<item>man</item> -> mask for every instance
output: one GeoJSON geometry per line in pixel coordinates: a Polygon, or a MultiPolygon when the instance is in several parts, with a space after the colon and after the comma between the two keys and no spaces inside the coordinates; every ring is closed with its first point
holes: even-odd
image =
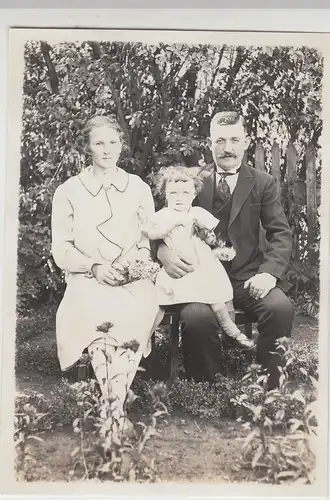
{"type": "MultiPolygon", "coordinates": [[[[252,314],[257,318],[259,335],[257,341],[257,361],[269,371],[268,389],[278,386],[279,373],[278,366],[280,356],[270,353],[276,349],[275,343],[278,338],[291,335],[294,308],[284,292],[288,290],[288,285],[283,278],[289,263],[292,245],[292,234],[281,205],[274,180],[271,175],[243,164],[243,157],[250,141],[246,131],[243,117],[235,112],[222,112],[216,114],[211,121],[208,145],[212,152],[214,163],[211,167],[211,171],[205,178],[204,186],[198,197],[197,203],[219,219],[219,224],[215,231],[236,249],[236,258],[226,266],[234,291],[234,307],[252,314]]],[[[196,379],[213,382],[216,374],[220,371],[220,352],[219,327],[211,308],[207,305],[198,303],[184,304],[180,312],[182,324],[182,334],[184,357],[186,371],[196,379]]],[[[191,263],[183,260],[161,243],[158,250],[158,257],[169,275],[178,279],[188,272],[192,271],[191,263]]]]}

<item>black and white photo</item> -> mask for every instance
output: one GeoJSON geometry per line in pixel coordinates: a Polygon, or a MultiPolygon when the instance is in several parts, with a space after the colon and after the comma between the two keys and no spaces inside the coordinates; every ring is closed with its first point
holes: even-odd
{"type": "Polygon", "coordinates": [[[281,487],[311,491],[323,480],[321,433],[328,434],[319,413],[322,374],[320,318],[322,314],[321,260],[326,257],[322,246],[327,197],[324,185],[324,131],[325,37],[278,34],[81,30],[27,30],[12,36],[12,59],[18,62],[11,97],[11,129],[16,135],[11,157],[16,159],[17,246],[12,255],[16,278],[13,417],[14,476],[19,485],[58,483],[101,484],[116,483],[208,483],[217,486],[281,487]]]}

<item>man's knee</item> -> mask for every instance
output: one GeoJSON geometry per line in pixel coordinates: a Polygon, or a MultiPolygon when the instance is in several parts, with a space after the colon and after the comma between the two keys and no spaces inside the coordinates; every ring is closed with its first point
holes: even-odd
{"type": "Polygon", "coordinates": [[[202,331],[206,326],[215,322],[214,314],[211,308],[207,304],[197,303],[190,303],[182,307],[180,314],[180,317],[183,330],[187,329],[192,330],[202,331]]]}
{"type": "Polygon", "coordinates": [[[279,288],[275,288],[271,290],[264,300],[264,306],[266,310],[275,315],[279,315],[293,318],[294,312],[293,306],[291,302],[285,293],[279,288]]]}
{"type": "Polygon", "coordinates": [[[260,317],[261,323],[271,323],[276,329],[278,336],[290,336],[291,333],[294,315],[294,311],[292,303],[283,291],[279,288],[275,288],[263,299],[262,310],[260,317]]]}

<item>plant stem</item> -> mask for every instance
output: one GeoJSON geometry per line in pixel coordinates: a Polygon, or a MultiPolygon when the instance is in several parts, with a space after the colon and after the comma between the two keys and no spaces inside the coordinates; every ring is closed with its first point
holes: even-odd
{"type": "Polygon", "coordinates": [[[82,415],[80,419],[81,423],[80,437],[81,445],[81,452],[82,454],[84,467],[85,471],[85,475],[86,479],[89,479],[89,473],[86,461],[84,445],[84,436],[83,421],[83,417],[82,415]]]}

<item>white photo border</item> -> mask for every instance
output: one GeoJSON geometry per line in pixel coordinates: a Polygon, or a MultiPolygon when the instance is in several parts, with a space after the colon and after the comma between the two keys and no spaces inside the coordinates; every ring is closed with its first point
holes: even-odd
{"type": "MultiPolygon", "coordinates": [[[[6,459],[0,465],[2,489],[6,478],[6,489],[2,493],[46,494],[49,489],[49,484],[26,484],[14,487],[12,466],[8,451],[10,447],[13,409],[14,379],[14,345],[16,289],[15,278],[16,272],[17,224],[21,112],[21,93],[24,61],[22,49],[26,40],[42,38],[52,43],[61,40],[110,39],[148,42],[155,43],[156,40],[193,43],[196,41],[196,32],[183,31],[109,30],[62,30],[16,29],[11,31],[9,39],[9,61],[15,61],[15,69],[13,64],[9,65],[7,89],[11,89],[4,106],[8,106],[7,119],[7,131],[0,136],[7,150],[3,162],[6,167],[5,172],[1,170],[1,182],[6,174],[5,194],[5,219],[6,223],[4,243],[2,302],[3,309],[2,320],[3,325],[1,395],[1,451],[6,444],[6,459]]],[[[327,334],[329,326],[329,292],[328,288],[330,243],[329,238],[329,191],[330,181],[327,167],[330,159],[330,110],[329,106],[330,84],[330,45],[330,35],[311,33],[302,35],[286,33],[236,33],[230,32],[225,32],[199,32],[198,43],[221,43],[244,45],[306,45],[318,48],[324,55],[322,153],[321,222],[321,270],[320,359],[320,401],[322,402],[319,413],[321,420],[319,427],[326,430],[327,442],[325,443],[325,434],[320,433],[320,446],[324,449],[322,473],[321,490],[317,493],[314,486],[300,488],[295,496],[304,497],[324,496],[328,463],[328,443],[329,373],[328,364],[329,344],[327,334]]],[[[175,487],[175,498],[182,495],[186,496],[215,497],[215,485],[175,485],[168,484],[141,486],[111,485],[112,494],[125,494],[133,497],[151,495],[158,495],[159,491],[171,497],[175,487]]],[[[221,497],[246,496],[250,493],[253,498],[267,496],[292,496],[293,488],[288,488],[254,485],[251,490],[249,484],[229,486],[221,485],[221,497]]],[[[109,488],[105,485],[100,488],[95,484],[66,484],[52,483],[52,494],[91,495],[106,493],[109,488]]],[[[204,22],[200,20],[201,31],[204,27],[204,22]]],[[[154,15],[160,15],[158,10],[154,15]]]]}

